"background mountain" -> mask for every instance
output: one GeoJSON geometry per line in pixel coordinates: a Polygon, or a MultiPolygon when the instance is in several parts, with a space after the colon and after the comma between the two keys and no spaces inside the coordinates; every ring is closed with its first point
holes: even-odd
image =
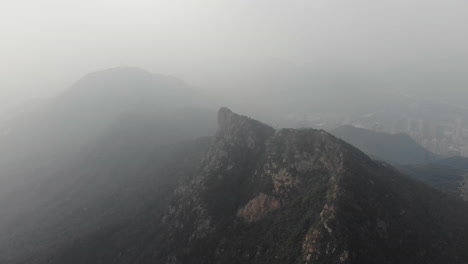
{"type": "Polygon", "coordinates": [[[342,139],[363,151],[372,158],[382,160],[392,164],[420,164],[437,159],[437,155],[434,154],[425,149],[412,139],[409,135],[403,134],[395,134],[381,133],[348,125],[331,130],[330,133],[342,139]]]}
{"type": "Polygon", "coordinates": [[[1,124],[3,133],[0,137],[0,182],[0,196],[5,189],[11,190],[13,185],[18,185],[25,181],[30,181],[34,178],[39,179],[44,175],[57,173],[58,165],[73,161],[83,148],[93,145],[98,138],[107,137],[107,133],[140,133],[141,141],[148,137],[154,142],[167,143],[209,135],[215,130],[215,112],[210,110],[209,99],[180,80],[168,76],[152,74],[138,68],[120,67],[90,74],[81,79],[62,95],[31,111],[26,112],[1,124]]]}
{"type": "Polygon", "coordinates": [[[0,263],[40,263],[46,255],[85,236],[135,217],[134,213],[148,207],[156,207],[165,200],[159,198],[176,183],[180,174],[192,164],[209,139],[195,139],[210,135],[216,130],[216,112],[209,109],[209,99],[181,81],[172,77],[152,74],[140,69],[124,67],[97,72],[84,77],[60,97],[51,100],[2,123],[2,133],[0,143],[0,263]]]}
{"type": "MultiPolygon", "coordinates": [[[[352,144],[374,159],[381,160],[392,164],[405,174],[417,180],[425,183],[441,191],[452,195],[458,197],[462,196],[463,191],[464,179],[468,172],[468,159],[463,157],[458,157],[442,158],[430,152],[422,147],[409,136],[405,134],[393,134],[373,132],[369,130],[347,125],[332,130],[331,133],[352,144]]],[[[468,184],[466,188],[468,191],[468,184]]]]}
{"type": "Polygon", "coordinates": [[[352,146],[324,131],[308,129],[285,129],[277,130],[224,108],[219,111],[218,122],[219,128],[208,149],[194,171],[184,176],[181,182],[167,198],[168,204],[134,214],[134,218],[123,225],[114,225],[72,243],[59,254],[49,258],[47,263],[465,263],[468,259],[465,248],[468,244],[468,209],[464,203],[408,178],[384,163],[374,161],[352,146]]]}

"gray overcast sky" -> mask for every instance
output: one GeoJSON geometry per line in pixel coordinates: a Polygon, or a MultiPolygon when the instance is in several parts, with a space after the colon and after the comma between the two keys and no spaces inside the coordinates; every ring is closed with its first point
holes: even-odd
{"type": "Polygon", "coordinates": [[[407,64],[453,60],[465,62],[468,57],[468,1],[464,0],[191,0],[16,0],[0,0],[0,110],[22,100],[40,96],[46,96],[65,88],[84,74],[95,70],[124,65],[139,66],[154,72],[167,73],[182,77],[190,75],[190,70],[218,61],[259,61],[273,59],[299,65],[308,64],[320,65],[325,64],[347,65],[365,70],[383,67],[396,67],[407,64]]]}

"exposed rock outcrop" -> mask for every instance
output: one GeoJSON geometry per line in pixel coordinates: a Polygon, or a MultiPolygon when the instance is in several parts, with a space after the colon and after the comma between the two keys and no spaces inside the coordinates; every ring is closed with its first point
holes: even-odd
{"type": "Polygon", "coordinates": [[[264,194],[265,193],[260,193],[258,196],[251,200],[243,207],[238,210],[237,216],[243,217],[245,221],[251,222],[255,221],[259,219],[273,210],[279,208],[280,205],[278,200],[272,196],[264,194]]]}

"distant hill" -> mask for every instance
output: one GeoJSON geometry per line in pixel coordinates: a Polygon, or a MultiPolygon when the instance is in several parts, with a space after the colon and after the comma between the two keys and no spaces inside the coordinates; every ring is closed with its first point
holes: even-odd
{"type": "Polygon", "coordinates": [[[43,145],[45,141],[48,145],[53,144],[63,147],[73,148],[95,138],[100,133],[104,133],[114,122],[125,114],[138,113],[158,115],[163,117],[175,109],[210,109],[210,105],[204,96],[182,81],[173,77],[149,73],[143,69],[128,67],[120,67],[88,74],[58,97],[50,101],[39,109],[20,119],[9,122],[8,136],[0,137],[0,143],[4,149],[10,145],[14,148],[21,144],[30,151],[43,145]]]}
{"type": "Polygon", "coordinates": [[[107,136],[109,130],[125,133],[135,128],[141,131],[132,131],[150,138],[153,142],[168,143],[191,139],[212,134],[215,129],[215,111],[210,110],[211,103],[204,95],[182,81],[173,77],[149,73],[143,69],[128,67],[120,67],[89,74],[81,79],[60,96],[50,100],[39,108],[8,121],[2,128],[9,133],[0,134],[0,197],[3,190],[11,190],[12,186],[43,177],[57,172],[57,165],[72,161],[80,153],[81,149],[93,144],[99,138],[107,136]]]}
{"type": "Polygon", "coordinates": [[[402,165],[397,168],[401,171],[407,175],[421,181],[442,191],[450,194],[456,197],[460,197],[460,191],[461,183],[467,171],[455,169],[450,167],[438,164],[432,163],[427,164],[412,164],[402,165]]]}
{"type": "Polygon", "coordinates": [[[422,164],[439,158],[434,154],[425,149],[416,142],[409,136],[405,134],[393,134],[374,132],[369,130],[348,125],[344,126],[341,126],[329,132],[360,149],[373,158],[382,160],[392,164],[422,164]]]}
{"type": "Polygon", "coordinates": [[[466,176],[468,176],[468,158],[456,156],[444,159],[436,160],[430,163],[424,164],[409,164],[398,166],[399,169],[404,173],[442,191],[458,197],[462,196],[462,183],[466,176]]]}
{"type": "Polygon", "coordinates": [[[435,160],[433,163],[449,167],[453,169],[462,170],[468,170],[468,158],[466,157],[455,156],[453,157],[447,158],[445,159],[435,160]]]}
{"type": "Polygon", "coordinates": [[[176,78],[149,73],[141,69],[124,67],[97,72],[87,75],[58,98],[54,98],[32,111],[28,111],[4,124],[8,132],[0,137],[0,263],[40,263],[45,255],[53,253],[60,247],[111,226],[119,225],[133,218],[135,213],[160,206],[165,203],[165,196],[187,171],[192,171],[200,155],[208,145],[210,139],[205,137],[213,134],[216,128],[216,112],[210,109],[210,102],[200,93],[176,78]]]}

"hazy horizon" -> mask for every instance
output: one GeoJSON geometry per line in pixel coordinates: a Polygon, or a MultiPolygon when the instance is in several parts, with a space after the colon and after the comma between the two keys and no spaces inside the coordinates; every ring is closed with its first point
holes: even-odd
{"type": "Polygon", "coordinates": [[[394,89],[399,92],[418,90],[438,90],[442,82],[444,90],[452,92],[456,96],[462,94],[468,82],[465,76],[468,69],[468,36],[464,28],[468,21],[464,11],[468,8],[468,2],[455,0],[443,1],[382,1],[360,0],[351,2],[343,1],[265,1],[216,1],[212,0],[194,1],[89,1],[42,1],[22,0],[18,1],[3,1],[0,5],[0,27],[3,33],[0,49],[2,77],[0,81],[0,111],[31,99],[53,96],[66,89],[83,76],[94,71],[126,65],[139,67],[155,73],[167,74],[183,79],[198,88],[222,95],[238,92],[216,80],[228,77],[246,79],[238,85],[249,85],[246,73],[254,74],[265,69],[274,71],[303,69],[307,72],[326,72],[339,75],[343,72],[350,72],[368,78],[382,79],[382,85],[375,85],[374,89],[394,89]],[[436,87],[426,87],[426,82],[436,87]],[[393,85],[395,79],[401,81],[393,85]]]}

